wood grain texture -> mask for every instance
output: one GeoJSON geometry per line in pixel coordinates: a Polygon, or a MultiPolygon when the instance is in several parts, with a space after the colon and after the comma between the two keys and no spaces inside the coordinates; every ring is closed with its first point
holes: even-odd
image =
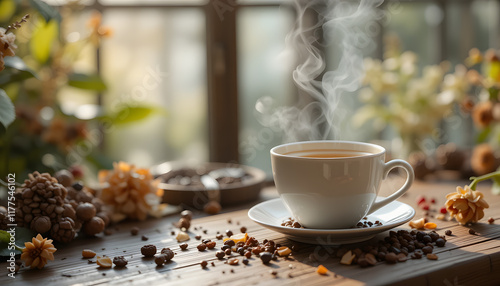
{"type": "MultiPolygon", "coordinates": [[[[338,258],[333,255],[335,248],[293,242],[281,234],[264,228],[251,221],[247,216],[248,209],[252,204],[225,209],[225,213],[214,216],[207,216],[197,213],[192,223],[188,250],[181,251],[171,231],[178,231],[172,224],[179,219],[177,215],[161,219],[150,219],[144,222],[126,222],[110,228],[115,232],[111,235],[92,238],[79,238],[66,245],[57,245],[58,250],[55,254],[55,261],[50,261],[43,270],[22,269],[13,279],[6,276],[6,263],[0,263],[1,270],[0,285],[165,285],[254,285],[460,285],[500,285],[500,196],[491,195],[488,184],[479,186],[491,207],[485,211],[486,218],[471,227],[478,233],[474,235],[468,234],[469,227],[459,225],[454,221],[440,221],[432,218],[443,204],[445,194],[454,191],[457,185],[463,185],[467,182],[436,182],[416,182],[409,192],[399,200],[412,205],[417,211],[416,218],[423,217],[424,211],[416,207],[416,197],[423,195],[428,198],[435,198],[436,202],[431,208],[430,219],[438,224],[437,232],[443,235],[445,230],[451,230],[453,235],[448,237],[446,247],[434,249],[439,258],[436,262],[424,258],[391,265],[380,262],[373,267],[363,268],[356,265],[341,265],[338,258]],[[265,265],[253,255],[248,265],[231,266],[216,258],[215,253],[223,243],[215,238],[217,232],[224,233],[228,228],[237,234],[241,226],[246,226],[248,234],[260,240],[271,239],[284,245],[296,245],[300,249],[292,254],[291,259],[284,259],[265,265]],[[111,257],[124,255],[129,262],[126,268],[101,269],[81,257],[81,251],[87,248],[111,257]],[[163,267],[157,267],[152,259],[146,259],[140,253],[140,247],[146,244],[155,244],[159,250],[168,246],[177,253],[174,259],[163,267]],[[214,250],[198,251],[195,246],[201,242],[193,237],[197,235],[217,241],[217,246],[214,250]],[[319,264],[326,266],[330,273],[324,276],[316,273],[316,269],[319,264]],[[134,226],[141,228],[138,236],[132,236],[129,231],[134,226]],[[318,261],[310,261],[310,253],[318,253],[318,261]],[[208,261],[208,268],[202,269],[199,263],[203,260],[208,261]],[[486,221],[490,217],[496,218],[496,222],[490,225],[486,221]],[[142,235],[149,237],[147,241],[140,240],[142,235]],[[273,269],[278,275],[271,275],[273,269]]],[[[401,180],[394,179],[383,184],[381,195],[387,195],[399,187],[401,180]]],[[[261,201],[278,196],[273,188],[268,188],[262,194],[261,201]]],[[[376,236],[371,241],[352,245],[352,249],[382,239],[389,234],[385,232],[376,236]]],[[[410,229],[406,224],[396,229],[410,229]]]]}

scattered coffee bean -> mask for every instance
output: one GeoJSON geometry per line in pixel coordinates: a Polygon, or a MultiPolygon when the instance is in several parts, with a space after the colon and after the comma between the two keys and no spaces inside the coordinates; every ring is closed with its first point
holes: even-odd
{"type": "Polygon", "coordinates": [[[228,262],[229,265],[238,265],[239,261],[237,258],[231,258],[233,259],[229,259],[228,262]]]}
{"type": "Polygon", "coordinates": [[[488,222],[489,224],[493,224],[495,220],[494,218],[490,217],[489,216],[488,222]]]}
{"type": "Polygon", "coordinates": [[[207,248],[210,249],[211,249],[215,248],[216,244],[216,242],[214,241],[208,241],[210,242],[206,243],[207,248]]]}
{"type": "Polygon", "coordinates": [[[182,250],[186,250],[188,248],[188,244],[187,243],[183,243],[179,245],[180,249],[182,250]]]}
{"type": "Polygon", "coordinates": [[[238,247],[236,251],[238,253],[242,256],[244,255],[245,251],[246,250],[242,247],[238,247]]]}
{"type": "Polygon", "coordinates": [[[200,240],[201,239],[201,235],[196,235],[195,238],[196,240],[200,240]]]}
{"type": "Polygon", "coordinates": [[[385,257],[385,261],[390,264],[392,264],[396,263],[398,259],[396,254],[392,252],[388,252],[390,253],[387,253],[385,257]]]}
{"type": "Polygon", "coordinates": [[[152,245],[144,245],[141,249],[141,253],[146,257],[152,257],[156,254],[156,250],[157,252],[156,246],[152,245]]]}
{"type": "Polygon", "coordinates": [[[175,253],[169,248],[163,248],[160,253],[165,255],[165,261],[166,259],[165,263],[168,262],[174,257],[175,253]]]}
{"type": "Polygon", "coordinates": [[[226,235],[229,237],[233,236],[233,232],[230,230],[226,230],[226,235]]]}
{"type": "Polygon", "coordinates": [[[203,233],[206,234],[207,234],[207,230],[203,230],[203,233]]]}
{"type": "Polygon", "coordinates": [[[215,267],[215,263],[213,262],[211,262],[211,266],[215,267]]]}
{"type": "Polygon", "coordinates": [[[216,239],[220,240],[223,239],[223,235],[221,234],[217,234],[216,237],[216,239]]]}
{"type": "Polygon", "coordinates": [[[204,239],[203,238],[202,243],[206,244],[212,240],[208,239],[204,239]]]}
{"type": "Polygon", "coordinates": [[[241,233],[246,233],[247,232],[247,228],[244,226],[243,225],[240,229],[241,233]]]}
{"type": "Polygon", "coordinates": [[[276,276],[278,274],[276,270],[270,270],[269,273],[274,276],[276,276]]]}
{"type": "Polygon", "coordinates": [[[237,244],[233,241],[235,240],[229,239],[225,241],[224,244],[225,245],[227,245],[231,247],[236,245],[237,244]]]}
{"type": "Polygon", "coordinates": [[[242,260],[242,262],[244,265],[248,265],[249,261],[249,260],[245,258],[245,259],[242,260]]]}
{"type": "Polygon", "coordinates": [[[443,238],[439,238],[435,241],[436,245],[436,246],[440,247],[444,247],[446,242],[443,238]]]}
{"type": "Polygon", "coordinates": [[[246,251],[244,254],[244,255],[246,258],[250,258],[252,256],[252,252],[250,251],[246,251]]]}
{"type": "Polygon", "coordinates": [[[271,261],[273,257],[272,253],[268,252],[264,252],[260,253],[260,258],[262,262],[262,263],[267,264],[271,261]]]}
{"type": "Polygon", "coordinates": [[[223,245],[221,248],[222,251],[224,251],[231,248],[231,246],[229,245],[223,245]]]}
{"type": "Polygon", "coordinates": [[[207,247],[206,244],[202,243],[198,245],[197,248],[199,251],[203,251],[206,250],[207,247]]]}
{"type": "Polygon", "coordinates": [[[166,258],[164,254],[158,254],[160,255],[156,255],[155,258],[154,262],[158,265],[156,266],[163,266],[161,265],[165,264],[166,260],[165,258],[166,258]]]}
{"type": "Polygon", "coordinates": [[[447,236],[451,236],[452,235],[452,231],[450,230],[446,230],[445,233],[447,236]]]}
{"type": "Polygon", "coordinates": [[[141,237],[142,241],[147,241],[149,238],[146,236],[144,235],[141,237]]]}
{"type": "Polygon", "coordinates": [[[215,255],[218,259],[221,259],[225,256],[225,252],[223,251],[217,251],[215,255]]]}
{"type": "Polygon", "coordinates": [[[116,266],[116,267],[120,268],[124,267],[128,264],[128,260],[126,259],[122,256],[118,256],[113,258],[113,262],[116,266]]]}
{"type": "Polygon", "coordinates": [[[203,269],[207,267],[208,263],[206,260],[204,260],[200,262],[200,264],[203,269]]]}
{"type": "Polygon", "coordinates": [[[428,254],[433,252],[433,250],[431,246],[426,246],[422,248],[422,252],[425,254],[428,254]]]}
{"type": "Polygon", "coordinates": [[[134,236],[137,235],[139,232],[139,228],[137,227],[132,227],[130,231],[132,233],[130,234],[134,236]]]}
{"type": "Polygon", "coordinates": [[[476,231],[472,229],[469,229],[468,233],[469,231],[469,234],[474,235],[476,234],[476,231]]]}
{"type": "Polygon", "coordinates": [[[225,250],[225,254],[229,256],[229,254],[230,256],[232,252],[230,248],[229,248],[225,250]]]}

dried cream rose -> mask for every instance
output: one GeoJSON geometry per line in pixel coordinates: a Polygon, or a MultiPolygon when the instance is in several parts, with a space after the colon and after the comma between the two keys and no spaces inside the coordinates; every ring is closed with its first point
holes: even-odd
{"type": "Polygon", "coordinates": [[[470,222],[476,222],[484,217],[484,209],[490,207],[484,199],[483,200],[484,195],[479,191],[473,191],[468,185],[463,188],[458,186],[456,192],[448,194],[446,197],[447,201],[446,200],[445,206],[447,210],[451,217],[455,217],[458,222],[463,225],[470,222]]]}

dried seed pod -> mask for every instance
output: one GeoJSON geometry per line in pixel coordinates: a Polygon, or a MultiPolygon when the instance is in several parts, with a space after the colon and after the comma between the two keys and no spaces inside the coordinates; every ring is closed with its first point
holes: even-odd
{"type": "Polygon", "coordinates": [[[50,233],[53,239],[57,241],[66,243],[72,241],[74,238],[76,234],[75,227],[75,222],[70,218],[61,218],[57,223],[52,226],[51,231],[50,233]]]}
{"type": "Polygon", "coordinates": [[[95,206],[90,203],[83,203],[78,206],[76,210],[76,214],[78,218],[79,219],[85,222],[88,221],[94,217],[95,217],[96,213],[96,209],[95,206]]]}
{"type": "Polygon", "coordinates": [[[65,169],[64,169],[55,173],[54,176],[60,184],[64,186],[65,187],[70,187],[74,180],[73,174],[69,171],[65,169]]]}
{"type": "Polygon", "coordinates": [[[103,220],[99,217],[95,216],[88,221],[84,223],[83,228],[84,233],[87,235],[92,236],[99,233],[103,231],[105,227],[105,224],[103,220]]]}

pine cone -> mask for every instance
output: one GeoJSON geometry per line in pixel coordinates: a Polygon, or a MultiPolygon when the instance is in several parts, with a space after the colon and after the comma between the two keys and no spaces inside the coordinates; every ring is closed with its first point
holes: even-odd
{"type": "Polygon", "coordinates": [[[65,217],[60,219],[60,221],[53,225],[53,226],[50,233],[52,238],[57,241],[67,243],[73,240],[76,234],[75,227],[75,223],[71,218],[65,217]]]}
{"type": "Polygon", "coordinates": [[[18,226],[23,227],[30,227],[35,225],[31,223],[36,217],[45,216],[49,218],[52,226],[53,226],[63,217],[65,198],[67,194],[66,188],[57,182],[58,181],[47,173],[39,174],[41,173],[35,171],[34,173],[28,175],[29,179],[26,180],[20,189],[16,194],[16,200],[17,204],[16,209],[16,218],[18,226]]]}

